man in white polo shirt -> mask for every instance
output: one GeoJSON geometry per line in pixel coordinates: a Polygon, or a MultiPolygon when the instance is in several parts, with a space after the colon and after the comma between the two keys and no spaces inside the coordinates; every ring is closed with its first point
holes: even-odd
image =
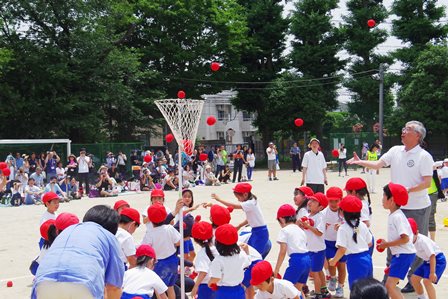
{"type": "Polygon", "coordinates": [[[276,147],[273,142],[269,142],[268,148],[266,150],[268,165],[268,177],[269,181],[275,180],[279,180],[278,179],[276,176],[276,172],[277,152],[278,154],[276,147]],[[272,177],[273,174],[273,179],[272,177]]]}
{"type": "Polygon", "coordinates": [[[302,180],[301,185],[305,184],[312,189],[314,193],[319,192],[325,193],[325,189],[324,184],[328,184],[327,179],[327,165],[323,153],[319,151],[320,142],[317,138],[312,138],[308,146],[312,149],[305,153],[303,157],[302,164],[302,180]]]}
{"type": "MultiPolygon", "coordinates": [[[[420,146],[426,135],[426,130],[422,123],[418,121],[409,121],[402,130],[401,138],[403,145],[399,146],[394,146],[377,161],[361,161],[355,152],[353,157],[348,164],[355,164],[370,168],[377,169],[390,165],[391,169],[391,182],[403,185],[408,190],[409,196],[409,200],[407,205],[400,208],[408,218],[414,218],[418,225],[420,233],[426,235],[428,234],[429,219],[431,208],[431,203],[427,190],[430,186],[432,177],[432,169],[434,162],[432,156],[420,146]]],[[[422,261],[417,258],[412,265],[408,275],[409,278],[422,261]]],[[[413,292],[412,286],[409,282],[401,292],[413,292]]]]}

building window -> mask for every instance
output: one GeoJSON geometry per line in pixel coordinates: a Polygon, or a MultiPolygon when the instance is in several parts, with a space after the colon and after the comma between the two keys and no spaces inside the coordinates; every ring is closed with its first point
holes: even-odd
{"type": "Polygon", "coordinates": [[[245,138],[249,137],[253,135],[253,132],[251,131],[242,131],[242,137],[245,138]]]}
{"type": "Polygon", "coordinates": [[[225,139],[225,135],[223,131],[218,131],[216,132],[217,136],[217,140],[223,140],[225,139]]]}
{"type": "Polygon", "coordinates": [[[250,113],[246,111],[242,111],[243,115],[243,121],[250,121],[252,120],[252,116],[251,113],[250,113]]]}
{"type": "Polygon", "coordinates": [[[221,121],[228,120],[230,115],[231,107],[230,105],[217,105],[217,110],[218,120],[221,121]]]}

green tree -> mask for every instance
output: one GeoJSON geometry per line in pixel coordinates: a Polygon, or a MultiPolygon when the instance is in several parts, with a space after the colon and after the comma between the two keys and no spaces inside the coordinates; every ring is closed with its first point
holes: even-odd
{"type": "MultiPolygon", "coordinates": [[[[331,11],[338,7],[338,0],[303,0],[295,3],[295,9],[292,14],[290,32],[294,38],[292,42],[292,51],[290,55],[291,63],[291,67],[302,74],[301,79],[310,80],[294,84],[299,85],[306,97],[306,101],[314,102],[310,106],[316,106],[313,112],[314,116],[310,124],[310,129],[320,137],[322,134],[322,120],[325,116],[327,110],[334,110],[337,106],[337,91],[340,80],[336,73],[345,66],[345,61],[339,58],[337,54],[342,49],[342,36],[339,29],[335,27],[331,22],[331,11]]],[[[303,110],[302,113],[309,113],[309,110],[303,110]]],[[[298,109],[302,110],[302,106],[298,109]]]]}
{"type": "MultiPolygon", "coordinates": [[[[378,121],[379,93],[379,82],[377,74],[381,63],[386,65],[392,63],[392,59],[388,56],[375,53],[375,48],[380,44],[386,41],[388,35],[386,30],[377,27],[369,28],[367,24],[368,20],[372,19],[378,24],[382,22],[388,17],[388,13],[381,1],[351,0],[347,2],[347,6],[349,13],[343,17],[344,21],[343,30],[346,40],[344,47],[351,56],[348,70],[349,78],[345,80],[344,86],[352,92],[351,101],[348,106],[350,113],[357,115],[367,128],[371,128],[374,123],[378,121]]],[[[384,103],[385,115],[389,115],[391,111],[393,103],[392,97],[389,91],[393,81],[388,76],[385,81],[385,97],[384,103]]]]}
{"type": "Polygon", "coordinates": [[[285,48],[285,37],[288,26],[288,21],[282,16],[283,8],[280,0],[267,0],[253,1],[239,0],[240,5],[244,7],[244,15],[247,21],[248,30],[247,37],[247,44],[242,54],[239,63],[243,68],[239,75],[234,76],[238,81],[249,82],[260,82],[259,84],[239,84],[237,88],[238,92],[238,96],[231,101],[238,109],[256,113],[256,118],[253,124],[258,128],[264,142],[266,143],[272,139],[274,130],[270,125],[270,120],[274,116],[267,106],[272,104],[269,98],[270,92],[266,87],[270,85],[261,82],[270,82],[276,79],[282,68],[286,66],[284,57],[282,55],[285,48]]]}

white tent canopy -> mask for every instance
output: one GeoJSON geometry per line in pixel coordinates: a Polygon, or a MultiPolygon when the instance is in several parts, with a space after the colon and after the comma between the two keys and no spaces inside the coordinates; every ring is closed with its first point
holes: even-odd
{"type": "Polygon", "coordinates": [[[67,145],[67,158],[71,153],[71,140],[69,139],[0,139],[0,145],[3,144],[52,144],[57,143],[61,144],[62,143],[67,145]]]}

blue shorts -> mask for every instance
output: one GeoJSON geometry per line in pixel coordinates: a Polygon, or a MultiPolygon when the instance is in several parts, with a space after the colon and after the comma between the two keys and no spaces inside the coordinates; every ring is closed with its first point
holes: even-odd
{"type": "Polygon", "coordinates": [[[197,297],[197,299],[214,299],[215,297],[215,292],[210,288],[209,288],[207,284],[200,284],[198,288],[197,297]]]}
{"type": "Polygon", "coordinates": [[[267,258],[266,257],[269,253],[272,247],[272,244],[270,240],[267,241],[269,242],[267,242],[264,250],[262,254],[261,254],[263,259],[267,258]]]}
{"type": "Polygon", "coordinates": [[[256,249],[260,254],[264,253],[267,244],[269,240],[269,233],[266,225],[258,227],[252,228],[251,235],[248,241],[248,245],[249,245],[256,249]]]}
{"type": "Polygon", "coordinates": [[[311,258],[311,272],[319,272],[323,270],[325,259],[325,250],[321,250],[323,251],[315,252],[309,252],[310,260],[311,258]]]}
{"type": "Polygon", "coordinates": [[[307,281],[311,266],[311,261],[309,253],[295,253],[290,255],[289,264],[284,274],[283,279],[289,281],[294,284],[298,283],[305,284],[307,281]]]}
{"type": "MultiPolygon", "coordinates": [[[[325,253],[327,261],[328,260],[335,257],[333,256],[335,256],[338,249],[336,246],[336,241],[331,241],[325,240],[326,248],[325,253]]],[[[339,261],[340,262],[345,263],[347,259],[348,258],[344,255],[339,261]]]]}
{"type": "Polygon", "coordinates": [[[364,278],[373,278],[373,269],[372,258],[368,251],[359,253],[347,255],[347,266],[348,278],[350,290],[352,289],[354,283],[358,280],[364,278]]]}
{"type": "Polygon", "coordinates": [[[179,260],[176,254],[173,254],[173,255],[169,257],[164,259],[158,260],[154,267],[154,271],[163,281],[168,287],[173,286],[174,286],[178,277],[178,264],[179,260]]]}
{"type": "Polygon", "coordinates": [[[43,249],[42,248],[44,244],[45,240],[41,237],[39,241],[39,249],[43,249]]]}
{"type": "Polygon", "coordinates": [[[414,260],[415,260],[416,254],[398,254],[392,256],[390,267],[389,277],[398,278],[402,280],[406,277],[410,267],[414,260]]]}
{"type": "Polygon", "coordinates": [[[131,294],[124,292],[123,292],[121,296],[121,299],[134,299],[136,297],[144,299],[150,299],[152,298],[148,295],[136,294],[131,294]]]}
{"type": "MultiPolygon", "coordinates": [[[[443,253],[439,253],[436,257],[436,267],[435,272],[438,278],[436,284],[437,284],[441,277],[446,267],[446,259],[443,253]]],[[[429,279],[430,269],[430,265],[429,261],[425,262],[415,270],[414,275],[421,277],[425,279],[429,279]]]]}
{"type": "Polygon", "coordinates": [[[234,287],[226,286],[218,286],[218,288],[216,292],[215,293],[215,299],[230,299],[228,298],[237,299],[245,299],[245,292],[242,286],[238,285],[239,286],[232,286],[234,287]]]}
{"type": "Polygon", "coordinates": [[[448,189],[448,178],[443,178],[441,181],[441,188],[442,190],[447,189],[448,189]]]}
{"type": "MultiPolygon", "coordinates": [[[[194,248],[193,243],[191,239],[188,239],[183,241],[184,243],[184,254],[187,254],[191,252],[194,252],[194,248]]],[[[180,251],[180,245],[177,249],[177,252],[179,255],[180,251]]]]}
{"type": "Polygon", "coordinates": [[[244,278],[242,284],[247,288],[251,286],[250,282],[251,278],[251,271],[254,266],[262,260],[255,260],[257,261],[253,261],[249,267],[244,271],[244,278]]]}

